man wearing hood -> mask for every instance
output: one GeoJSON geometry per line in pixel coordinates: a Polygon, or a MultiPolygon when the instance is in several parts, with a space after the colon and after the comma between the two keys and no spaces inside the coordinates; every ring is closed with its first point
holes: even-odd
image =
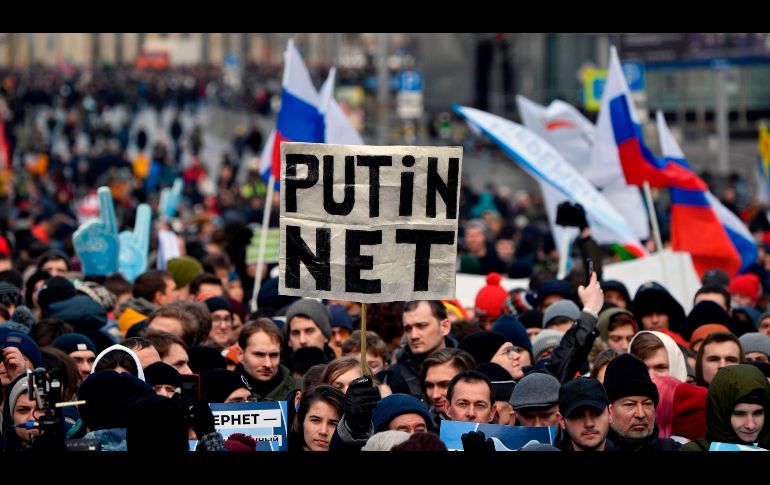
{"type": "Polygon", "coordinates": [[[723,367],[716,374],[709,388],[706,403],[706,415],[707,429],[705,438],[695,440],[685,445],[681,451],[708,451],[712,442],[718,442],[748,445],[755,445],[770,450],[770,427],[765,421],[770,400],[770,384],[759,369],[751,365],[742,365],[723,367]]]}

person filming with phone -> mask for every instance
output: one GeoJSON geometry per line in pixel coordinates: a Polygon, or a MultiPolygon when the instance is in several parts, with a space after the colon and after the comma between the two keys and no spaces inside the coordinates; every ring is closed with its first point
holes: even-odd
{"type": "MultiPolygon", "coordinates": [[[[596,272],[598,280],[601,281],[603,273],[602,257],[602,253],[596,241],[592,238],[591,229],[588,223],[584,208],[579,204],[566,201],[557,206],[556,221],[556,225],[577,227],[579,231],[578,237],[576,238],[575,243],[580,252],[581,258],[584,262],[589,260],[593,261],[593,266],[592,270],[596,272]]],[[[591,269],[586,268],[586,272],[590,276],[591,269]]]]}

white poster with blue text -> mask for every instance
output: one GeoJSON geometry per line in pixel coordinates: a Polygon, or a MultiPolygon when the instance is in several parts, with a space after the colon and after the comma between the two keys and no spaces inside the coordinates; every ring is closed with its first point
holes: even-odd
{"type": "Polygon", "coordinates": [[[215,427],[225,440],[232,434],[241,433],[252,437],[257,443],[256,451],[287,451],[287,426],[286,422],[287,408],[287,401],[272,402],[211,403],[210,405],[215,421],[215,427]]]}

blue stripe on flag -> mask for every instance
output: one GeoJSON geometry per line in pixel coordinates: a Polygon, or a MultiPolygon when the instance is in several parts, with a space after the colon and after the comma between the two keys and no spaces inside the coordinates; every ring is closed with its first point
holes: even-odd
{"type": "Polygon", "coordinates": [[[743,271],[751,265],[756,259],[758,255],[756,244],[752,241],[748,240],[740,234],[734,231],[724,224],[723,226],[730,239],[741,257],[741,266],[740,271],[743,271]]]}
{"type": "Polygon", "coordinates": [[[320,143],[324,141],[324,124],[323,117],[318,111],[316,107],[311,105],[292,94],[284,88],[282,91],[282,103],[276,126],[284,138],[296,142],[315,142],[320,143]]]}
{"type": "Polygon", "coordinates": [[[628,140],[636,137],[637,135],[629,112],[627,103],[624,94],[609,100],[610,112],[614,137],[617,145],[619,145],[628,140]]]}
{"type": "Polygon", "coordinates": [[[692,190],[682,189],[674,187],[670,187],[670,191],[672,204],[706,207],[711,207],[704,192],[697,190],[692,190]]]}

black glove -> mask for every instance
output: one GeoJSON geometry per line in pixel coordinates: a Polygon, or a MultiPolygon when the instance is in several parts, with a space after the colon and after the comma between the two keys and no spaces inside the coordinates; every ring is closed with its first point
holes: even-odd
{"type": "Polygon", "coordinates": [[[345,395],[344,408],[344,414],[345,422],[355,438],[364,437],[369,430],[372,422],[372,411],[381,398],[380,392],[378,387],[374,386],[372,381],[367,375],[356,379],[351,382],[345,395]]]}
{"type": "Polygon", "coordinates": [[[479,430],[478,432],[472,431],[462,435],[461,439],[463,446],[463,450],[467,452],[482,452],[495,451],[494,441],[490,438],[485,438],[485,434],[479,430]]]}
{"type": "Polygon", "coordinates": [[[199,440],[205,435],[215,431],[215,423],[214,416],[208,403],[205,398],[201,398],[201,401],[179,396],[180,404],[184,410],[188,426],[193,428],[199,440]]]}
{"type": "Polygon", "coordinates": [[[578,227],[581,231],[588,226],[584,208],[578,203],[573,204],[567,201],[557,205],[556,224],[564,226],[571,226],[578,227]]]}

